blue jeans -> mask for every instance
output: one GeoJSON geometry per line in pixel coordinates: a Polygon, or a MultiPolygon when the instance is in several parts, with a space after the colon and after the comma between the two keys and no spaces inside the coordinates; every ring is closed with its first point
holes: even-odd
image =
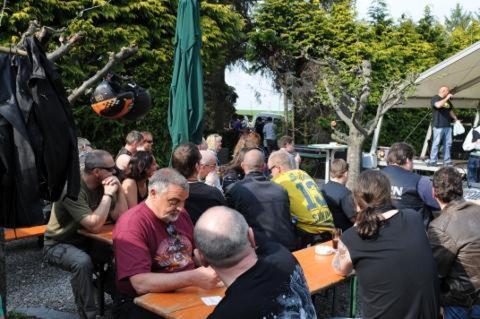
{"type": "Polygon", "coordinates": [[[443,159],[445,164],[451,162],[451,156],[452,134],[452,127],[437,128],[433,127],[433,139],[431,151],[430,156],[430,162],[437,162],[440,142],[443,141],[443,150],[444,154],[443,159]]]}
{"type": "Polygon", "coordinates": [[[470,156],[468,161],[467,168],[467,178],[469,182],[471,182],[478,183],[480,178],[480,157],[474,156],[470,156]]]}
{"type": "Polygon", "coordinates": [[[444,309],[444,319],[480,319],[480,305],[473,305],[471,310],[469,313],[468,308],[467,308],[456,306],[445,306],[444,309]]]}

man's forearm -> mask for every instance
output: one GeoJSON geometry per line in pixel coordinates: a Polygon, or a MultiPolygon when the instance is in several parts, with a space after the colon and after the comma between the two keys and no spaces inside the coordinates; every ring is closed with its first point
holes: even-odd
{"type": "Polygon", "coordinates": [[[194,285],[195,270],[189,270],[185,271],[181,271],[176,273],[148,273],[138,274],[130,277],[129,279],[131,283],[137,294],[141,295],[152,292],[164,292],[171,291],[182,288],[194,285]]]}
{"type": "Polygon", "coordinates": [[[107,195],[103,195],[98,207],[89,215],[83,218],[81,221],[82,226],[92,233],[98,233],[101,229],[107,219],[110,208],[112,197],[107,195]]]}

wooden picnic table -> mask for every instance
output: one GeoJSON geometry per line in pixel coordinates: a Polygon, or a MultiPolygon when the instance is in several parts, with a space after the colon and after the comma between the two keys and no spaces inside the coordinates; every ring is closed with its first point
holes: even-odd
{"type": "MultiPolygon", "coordinates": [[[[134,302],[138,305],[156,314],[168,319],[200,319],[205,318],[213,311],[215,306],[208,306],[203,302],[201,298],[206,297],[218,296],[223,297],[225,292],[225,288],[218,288],[211,290],[205,290],[195,287],[190,287],[166,293],[151,293],[135,298],[134,302]]],[[[334,255],[323,256],[315,254],[315,247],[312,246],[293,253],[299,262],[304,272],[307,283],[311,294],[315,294],[336,284],[347,278],[336,274],[331,265],[334,255]]],[[[331,245],[331,241],[322,245],[331,245]]]]}
{"type": "Polygon", "coordinates": [[[82,235],[102,242],[111,245],[113,245],[112,232],[113,232],[114,224],[107,224],[103,226],[102,225],[101,231],[98,233],[92,233],[87,231],[86,229],[82,229],[78,230],[78,233],[82,235]]]}

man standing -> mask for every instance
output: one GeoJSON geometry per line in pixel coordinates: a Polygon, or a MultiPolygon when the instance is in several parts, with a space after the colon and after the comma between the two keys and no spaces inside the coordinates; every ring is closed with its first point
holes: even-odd
{"type": "Polygon", "coordinates": [[[469,182],[474,183],[480,183],[480,126],[475,127],[477,128],[472,128],[467,135],[463,144],[463,149],[470,152],[469,158],[467,166],[467,178],[469,182]]]}
{"type": "Polygon", "coordinates": [[[124,172],[127,169],[131,156],[136,153],[138,147],[142,144],[143,136],[140,132],[136,131],[132,131],[127,134],[125,141],[126,141],[126,145],[122,147],[118,153],[115,161],[117,168],[124,172]]]}
{"type": "Polygon", "coordinates": [[[84,155],[84,163],[81,168],[81,188],[77,201],[62,195],[60,200],[54,203],[45,235],[44,246],[44,259],[50,264],[73,273],[71,283],[80,318],[95,318],[97,311],[94,299],[94,289],[92,281],[93,264],[89,252],[89,242],[87,238],[78,234],[77,231],[82,228],[97,234],[109,216],[115,220],[127,209],[127,203],[119,181],[113,174],[115,170],[115,165],[112,157],[108,152],[101,150],[94,150],[84,155]]]}
{"type": "Polygon", "coordinates": [[[438,95],[433,96],[431,101],[432,113],[432,121],[433,139],[431,149],[430,158],[426,165],[431,166],[436,166],[437,164],[438,154],[440,142],[443,141],[443,150],[444,154],[443,159],[445,166],[452,166],[451,155],[452,136],[451,119],[458,122],[458,119],[453,111],[453,106],[450,99],[454,96],[450,92],[448,87],[444,86],[439,89],[438,95]]]}
{"type": "Polygon", "coordinates": [[[200,168],[201,155],[196,145],[191,142],[177,146],[172,155],[172,167],[178,171],[182,175],[186,178],[189,184],[189,196],[185,204],[186,209],[194,225],[202,213],[209,208],[214,206],[225,205],[226,203],[224,196],[220,190],[203,182],[198,180],[198,175],[200,168]]]}
{"type": "Polygon", "coordinates": [[[335,159],[330,166],[330,180],[323,188],[322,192],[330,210],[331,211],[335,227],[340,228],[344,231],[353,226],[353,222],[355,221],[355,213],[352,194],[350,190],[345,186],[348,180],[348,169],[349,167],[345,160],[341,159],[335,159]]]}
{"type": "Polygon", "coordinates": [[[149,194],[146,200],[131,209],[121,217],[114,228],[113,237],[113,245],[117,269],[117,287],[122,296],[119,307],[119,315],[123,318],[149,318],[148,314],[140,308],[133,304],[133,297],[152,292],[163,292],[194,285],[206,289],[212,289],[219,281],[213,270],[203,267],[195,268],[193,257],[193,225],[188,215],[183,208],[189,193],[189,185],[186,179],[173,169],[165,168],[157,171],[149,180],[149,194]]]}
{"type": "Polygon", "coordinates": [[[290,250],[295,250],[297,246],[294,231],[294,227],[291,220],[288,193],[280,186],[269,181],[263,174],[265,165],[263,152],[257,149],[252,149],[245,153],[241,166],[246,175],[243,180],[237,182],[227,189],[226,195],[229,206],[240,212],[245,218],[254,231],[258,243],[261,244],[268,240],[272,240],[282,244],[290,250]]]}
{"type": "Polygon", "coordinates": [[[390,147],[387,158],[387,162],[388,166],[382,169],[389,179],[391,186],[391,193],[392,199],[396,208],[410,208],[420,213],[422,217],[425,227],[427,227],[432,218],[432,210],[439,210],[440,208],[438,204],[432,195],[432,182],[428,177],[419,175],[413,172],[413,166],[414,148],[409,144],[401,142],[395,143],[390,147]]]}
{"type": "Polygon", "coordinates": [[[137,151],[143,150],[151,153],[153,152],[153,143],[154,145],[153,137],[152,133],[148,131],[142,131],[141,133],[143,137],[143,139],[141,143],[142,144],[137,147],[137,151]]]}
{"type": "Polygon", "coordinates": [[[441,281],[440,302],[444,309],[444,319],[471,318],[480,318],[480,233],[477,228],[480,223],[480,206],[463,199],[462,177],[454,168],[442,168],[433,175],[433,187],[434,195],[443,210],[440,216],[431,222],[428,232],[429,238],[441,281]]]}
{"type": "Polygon", "coordinates": [[[253,232],[242,215],[236,211],[225,207],[215,207],[206,211],[195,226],[194,235],[196,247],[195,254],[202,264],[211,266],[217,273],[227,288],[225,296],[208,318],[212,319],[219,318],[239,319],[252,318],[316,318],[315,310],[302,269],[293,255],[276,242],[267,242],[261,245],[255,250],[256,245],[253,232]]]}
{"type": "Polygon", "coordinates": [[[289,157],[287,152],[281,150],[271,153],[268,162],[268,167],[273,177],[272,181],[281,186],[287,191],[289,199],[291,216],[296,219],[296,233],[301,242],[299,247],[306,247],[306,246],[331,239],[331,232],[334,227],[332,216],[325,200],[315,181],[305,172],[301,170],[292,168],[289,157]]]}
{"type": "Polygon", "coordinates": [[[268,150],[269,154],[276,150],[277,149],[277,145],[276,138],[277,140],[276,133],[276,126],[273,122],[273,121],[272,117],[267,117],[266,123],[265,124],[263,128],[264,141],[268,150]]]}

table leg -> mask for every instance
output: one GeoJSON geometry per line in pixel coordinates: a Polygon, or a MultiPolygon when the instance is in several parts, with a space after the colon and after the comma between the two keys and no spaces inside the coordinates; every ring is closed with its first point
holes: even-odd
{"type": "Polygon", "coordinates": [[[326,149],[326,156],[325,173],[325,184],[328,183],[329,179],[330,161],[330,150],[328,149],[326,149]]]}
{"type": "Polygon", "coordinates": [[[356,276],[352,276],[351,278],[350,285],[350,318],[355,318],[355,317],[357,310],[357,293],[356,295],[357,289],[357,280],[356,276]]]}

